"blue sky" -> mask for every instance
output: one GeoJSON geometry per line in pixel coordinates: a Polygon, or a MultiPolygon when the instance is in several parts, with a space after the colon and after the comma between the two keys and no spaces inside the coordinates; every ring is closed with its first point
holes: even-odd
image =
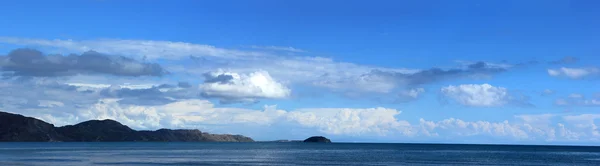
{"type": "Polygon", "coordinates": [[[126,1],[104,0],[64,1],[59,2],[41,1],[4,2],[0,9],[0,63],[3,80],[1,87],[0,110],[32,116],[60,125],[70,124],[92,119],[115,119],[137,129],[180,128],[198,128],[206,132],[244,134],[260,140],[299,139],[313,135],[323,135],[345,141],[390,142],[449,142],[553,144],[594,144],[600,137],[597,126],[600,91],[598,87],[600,42],[599,1],[476,1],[468,0],[446,1],[278,1],[270,0],[248,1],[126,1]]]}

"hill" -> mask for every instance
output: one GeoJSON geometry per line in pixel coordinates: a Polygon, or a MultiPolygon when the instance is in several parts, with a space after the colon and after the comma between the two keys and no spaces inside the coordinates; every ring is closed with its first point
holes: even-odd
{"type": "Polygon", "coordinates": [[[132,129],[125,125],[113,120],[93,120],[87,121],[74,125],[69,125],[61,127],[57,127],[41,120],[12,113],[0,112],[0,142],[255,142],[251,138],[240,135],[218,134],[212,134],[195,130],[180,130],[162,129],[154,131],[137,131],[132,129]]]}

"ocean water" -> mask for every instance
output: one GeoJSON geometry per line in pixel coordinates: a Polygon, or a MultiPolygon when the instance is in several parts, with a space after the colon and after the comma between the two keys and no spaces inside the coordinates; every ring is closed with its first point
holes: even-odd
{"type": "Polygon", "coordinates": [[[0,143],[0,166],[54,166],[89,165],[126,165],[143,166],[166,165],[600,165],[600,147],[552,146],[477,145],[416,144],[369,144],[347,143],[322,144],[306,143],[144,143],[0,143]]]}

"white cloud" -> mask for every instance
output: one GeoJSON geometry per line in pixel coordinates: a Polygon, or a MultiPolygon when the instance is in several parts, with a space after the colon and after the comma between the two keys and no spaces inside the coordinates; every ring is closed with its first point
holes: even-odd
{"type": "Polygon", "coordinates": [[[265,71],[259,71],[248,74],[242,74],[230,72],[217,71],[215,72],[207,73],[205,76],[205,83],[201,84],[200,88],[205,96],[219,98],[224,102],[247,101],[254,101],[258,98],[285,98],[289,96],[291,92],[291,90],[281,83],[275,80],[265,71]]]}
{"type": "Polygon", "coordinates": [[[392,91],[397,86],[396,82],[388,77],[378,75],[366,74],[354,76],[333,75],[327,74],[320,77],[322,79],[313,81],[313,85],[320,87],[324,87],[329,88],[334,90],[356,92],[365,92],[384,93],[388,93],[392,91]]]}
{"type": "MultiPolygon", "coordinates": [[[[173,124],[168,124],[160,121],[166,121],[167,114],[165,112],[161,112],[155,108],[151,107],[137,106],[122,106],[118,103],[119,99],[101,99],[99,102],[93,105],[88,108],[80,109],[74,116],[78,117],[75,119],[85,119],[83,120],[98,119],[100,120],[105,119],[111,119],[116,120],[131,127],[140,129],[159,128],[162,126],[168,126],[173,124]]],[[[64,124],[66,122],[60,122],[60,124],[64,124]]]]}
{"type": "Polygon", "coordinates": [[[572,140],[577,140],[588,139],[592,138],[597,140],[600,135],[600,132],[598,131],[598,127],[595,122],[598,119],[600,119],[600,114],[581,114],[579,115],[573,115],[563,116],[563,118],[566,123],[561,125],[561,135],[568,138],[572,140]]]}
{"type": "Polygon", "coordinates": [[[583,98],[585,97],[581,94],[579,94],[573,93],[575,94],[571,94],[567,97],[575,99],[583,98]]]}
{"type": "Polygon", "coordinates": [[[515,119],[519,119],[526,123],[531,124],[550,124],[551,117],[552,118],[557,116],[553,114],[538,114],[536,115],[515,115],[515,119]]]}
{"type": "MultiPolygon", "coordinates": [[[[160,59],[175,60],[182,60],[190,58],[196,63],[176,63],[162,64],[170,73],[181,74],[193,74],[200,75],[218,68],[222,68],[234,73],[249,73],[259,70],[267,71],[273,78],[281,81],[327,88],[333,91],[346,94],[383,93],[391,93],[397,88],[413,88],[412,84],[422,84],[451,78],[462,77],[468,78],[481,77],[487,77],[491,74],[501,72],[511,67],[511,65],[486,63],[482,62],[466,64],[459,72],[435,68],[423,70],[399,68],[388,68],[360,65],[352,63],[338,62],[328,58],[301,56],[283,56],[264,51],[249,51],[219,48],[213,46],[181,42],[142,40],[103,39],[93,40],[54,40],[0,37],[0,42],[22,45],[33,45],[69,51],[77,51],[81,52],[91,50],[114,55],[123,55],[137,59],[156,60],[160,59]]],[[[254,46],[257,48],[281,50],[296,52],[304,51],[293,47],[282,47],[270,46],[264,47],[254,46]]]]}
{"type": "Polygon", "coordinates": [[[555,93],[555,91],[549,89],[545,89],[542,93],[542,95],[546,96],[551,95],[555,93]]]}
{"type": "Polygon", "coordinates": [[[600,99],[597,97],[599,96],[594,96],[594,98],[590,99],[586,98],[583,94],[579,94],[573,93],[575,94],[571,94],[565,98],[560,98],[555,100],[554,104],[560,106],[600,106],[600,99]]]}
{"type": "Polygon", "coordinates": [[[250,46],[251,48],[256,49],[262,49],[269,50],[280,51],[297,52],[307,52],[304,50],[292,47],[288,47],[274,46],[259,46],[253,45],[255,46],[250,46]]]}
{"type": "MultiPolygon", "coordinates": [[[[209,101],[194,99],[177,101],[162,105],[150,106],[141,106],[122,104],[117,101],[121,99],[102,99],[91,106],[78,108],[75,112],[61,112],[35,111],[25,115],[39,118],[58,125],[72,124],[91,119],[113,119],[137,129],[180,128],[196,128],[207,131],[219,133],[232,133],[256,136],[254,132],[247,130],[254,127],[261,131],[277,130],[279,134],[272,139],[285,138],[290,135],[296,135],[298,131],[314,131],[327,135],[352,136],[357,138],[364,137],[371,137],[405,139],[427,139],[434,138],[440,141],[456,142],[458,140],[471,137],[478,138],[485,143],[494,143],[494,141],[486,138],[499,138],[506,141],[531,141],[558,142],[599,141],[600,134],[596,122],[600,118],[600,114],[578,114],[562,116],[551,114],[516,115],[513,120],[486,121],[482,120],[468,121],[456,118],[449,118],[436,121],[430,121],[421,118],[417,124],[412,124],[403,118],[399,118],[401,111],[394,109],[378,107],[372,108],[308,108],[292,110],[281,110],[274,106],[266,106],[261,110],[226,107],[217,107],[209,101]]],[[[5,111],[12,111],[5,108],[0,108],[5,111]]]]}
{"type": "Polygon", "coordinates": [[[444,96],[449,98],[463,105],[480,107],[483,106],[501,106],[509,103],[510,97],[506,88],[500,87],[495,87],[489,84],[480,84],[482,85],[474,84],[465,84],[467,85],[451,86],[444,87],[440,90],[444,96]]]}
{"type": "Polygon", "coordinates": [[[549,141],[555,140],[556,138],[556,127],[552,127],[552,119],[558,116],[554,114],[538,114],[534,115],[516,115],[515,117],[521,125],[526,132],[535,137],[538,137],[538,139],[543,139],[549,141]]]}
{"type": "Polygon", "coordinates": [[[107,88],[110,88],[111,86],[115,86],[119,88],[138,89],[149,89],[153,87],[154,86],[158,86],[158,84],[131,84],[127,83],[119,85],[101,84],[81,83],[66,83],[66,85],[75,86],[80,91],[84,91],[88,90],[95,91],[107,88]]]}
{"type": "Polygon", "coordinates": [[[599,73],[600,73],[600,69],[594,67],[590,68],[571,68],[561,67],[563,68],[555,69],[548,69],[548,74],[551,76],[562,77],[566,77],[574,79],[578,79],[586,77],[591,75],[595,75],[599,73]]]}
{"type": "Polygon", "coordinates": [[[461,120],[461,119],[450,118],[435,122],[421,119],[421,132],[427,133],[426,135],[442,136],[451,138],[454,137],[477,136],[478,135],[497,136],[518,139],[528,139],[529,137],[527,133],[518,125],[509,123],[508,121],[498,122],[478,121],[470,122],[461,120]]]}
{"type": "Polygon", "coordinates": [[[39,100],[39,105],[37,106],[44,107],[52,108],[55,107],[63,107],[64,105],[64,103],[58,101],[44,100],[39,100]]]}
{"type": "Polygon", "coordinates": [[[516,140],[517,141],[533,141],[538,143],[543,142],[575,142],[600,141],[598,138],[600,135],[595,120],[600,119],[600,114],[590,114],[570,115],[560,116],[552,114],[539,114],[535,115],[515,115],[516,121],[511,122],[507,120],[498,122],[484,121],[465,121],[460,119],[450,118],[438,121],[427,121],[421,118],[419,126],[419,134],[426,136],[439,137],[447,138],[448,140],[452,140],[469,137],[482,136],[490,136],[495,138],[499,137],[506,141],[516,140]],[[554,121],[562,118],[564,122],[554,121]]]}
{"type": "Polygon", "coordinates": [[[74,120],[105,119],[113,119],[131,127],[139,129],[156,129],[165,127],[172,128],[197,128],[209,125],[216,125],[235,126],[240,130],[236,132],[243,131],[243,126],[254,125],[266,127],[276,124],[286,123],[298,128],[312,128],[326,134],[337,135],[363,135],[374,134],[383,136],[392,133],[411,134],[409,123],[394,118],[402,112],[392,109],[379,107],[375,108],[307,108],[290,111],[280,110],[273,106],[265,106],[264,110],[257,110],[237,108],[216,108],[210,101],[196,99],[179,101],[159,106],[139,106],[119,104],[118,99],[103,99],[88,108],[83,108],[72,114],[65,114],[61,117],[45,115],[39,117],[53,123],[61,120],[60,124],[71,123],[78,123],[74,120]]]}
{"type": "MultiPolygon", "coordinates": [[[[386,68],[360,65],[352,63],[338,62],[328,58],[303,56],[281,56],[262,51],[248,51],[220,48],[208,45],[180,42],[145,40],[100,39],[96,40],[54,40],[0,37],[0,42],[22,45],[33,45],[59,49],[65,53],[72,51],[81,52],[91,50],[114,55],[121,55],[138,59],[155,60],[159,59],[178,60],[183,60],[191,57],[200,64],[162,64],[170,73],[180,73],[200,75],[218,68],[222,68],[234,73],[249,73],[259,70],[267,71],[272,77],[282,81],[324,87],[335,91],[364,93],[365,92],[388,93],[398,85],[388,78],[379,77],[367,74],[374,70],[396,72],[409,74],[419,71],[414,69],[392,68],[386,68]]],[[[260,48],[284,50],[295,52],[304,51],[291,47],[284,47],[269,46],[260,48]]]]}
{"type": "Polygon", "coordinates": [[[378,107],[378,108],[359,109],[343,108],[324,108],[302,109],[291,112],[289,112],[287,118],[290,120],[295,121],[304,126],[315,127],[324,133],[333,134],[344,134],[357,135],[369,133],[384,135],[388,133],[397,132],[407,135],[411,135],[410,127],[410,123],[396,119],[395,116],[400,114],[402,112],[392,109],[378,107]]]}
{"type": "Polygon", "coordinates": [[[257,56],[267,55],[259,52],[232,50],[232,49],[217,48],[213,46],[180,42],[163,41],[143,40],[129,40],[111,39],[89,40],[83,40],[79,41],[75,40],[64,40],[58,39],[52,40],[4,37],[0,37],[0,42],[22,45],[33,45],[57,48],[65,49],[69,51],[75,51],[82,52],[92,50],[104,53],[116,55],[122,55],[142,59],[178,59],[187,58],[192,55],[195,56],[207,56],[227,58],[257,56]]]}
{"type": "Polygon", "coordinates": [[[407,102],[411,101],[416,100],[422,96],[425,92],[425,89],[423,88],[411,88],[413,89],[408,89],[400,90],[396,99],[397,102],[407,102]]]}
{"type": "Polygon", "coordinates": [[[422,95],[422,93],[426,92],[425,91],[424,88],[412,88],[414,89],[405,90],[400,92],[401,97],[402,96],[405,96],[410,98],[415,99],[422,95]]]}

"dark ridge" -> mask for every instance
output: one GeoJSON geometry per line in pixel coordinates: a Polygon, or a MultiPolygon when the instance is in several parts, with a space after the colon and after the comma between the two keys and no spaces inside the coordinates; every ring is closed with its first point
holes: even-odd
{"type": "Polygon", "coordinates": [[[199,130],[181,130],[161,129],[154,131],[136,131],[116,121],[108,119],[106,120],[92,120],[73,125],[69,125],[61,127],[57,127],[41,120],[16,114],[0,112],[0,141],[3,142],[255,142],[251,138],[240,135],[218,134],[213,134],[202,132],[199,130]]]}
{"type": "Polygon", "coordinates": [[[55,129],[54,125],[45,122],[34,118],[26,117],[21,115],[8,113],[4,112],[0,112],[0,141],[10,141],[33,142],[49,142],[58,141],[66,139],[65,137],[58,133],[55,129]]]}

